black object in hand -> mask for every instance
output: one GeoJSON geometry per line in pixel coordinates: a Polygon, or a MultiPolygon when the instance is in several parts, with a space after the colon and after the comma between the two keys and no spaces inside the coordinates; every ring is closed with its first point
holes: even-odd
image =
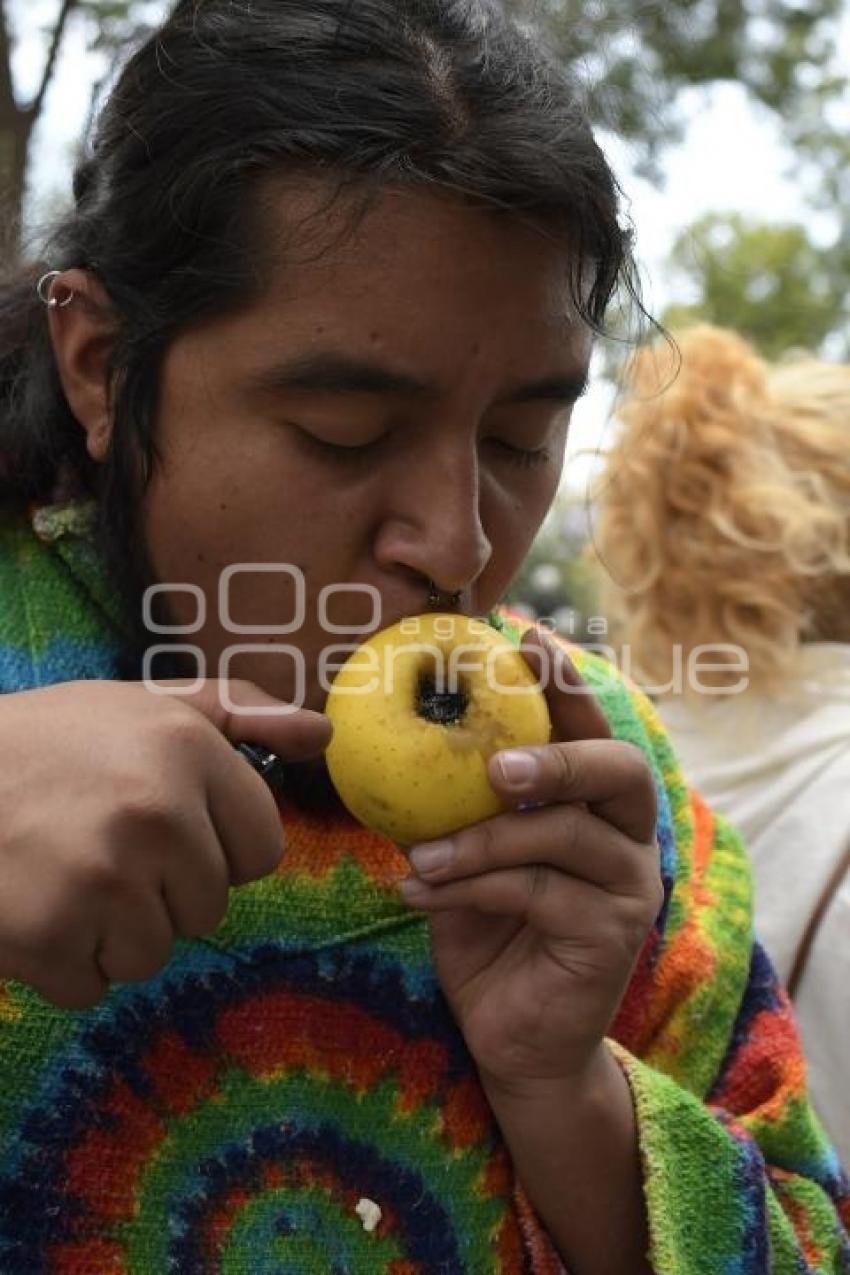
{"type": "Polygon", "coordinates": [[[242,743],[237,746],[237,750],[264,780],[275,798],[283,796],[285,785],[285,775],[284,764],[278,756],[263,746],[253,743],[242,743]]]}

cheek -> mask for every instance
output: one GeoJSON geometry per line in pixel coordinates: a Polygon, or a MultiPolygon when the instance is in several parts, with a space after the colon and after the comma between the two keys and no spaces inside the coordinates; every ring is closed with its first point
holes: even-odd
{"type": "MultiPolygon", "coordinates": [[[[159,476],[151,484],[144,508],[146,540],[153,579],[160,584],[185,584],[200,588],[205,599],[206,625],[191,641],[203,647],[209,661],[217,661],[223,649],[233,644],[294,643],[310,650],[319,640],[319,595],[324,587],[356,578],[356,558],[370,524],[368,512],[357,508],[341,511],[305,484],[288,502],[272,498],[267,492],[260,498],[215,486],[182,490],[159,476]],[[254,632],[234,632],[234,625],[254,632]],[[278,632],[262,632],[270,626],[278,632]]],[[[363,595],[332,593],[326,603],[330,624],[363,624],[371,617],[371,601],[363,595]]],[[[166,623],[189,625],[198,615],[198,601],[187,591],[173,590],[165,594],[166,623]]]]}
{"type": "Polygon", "coordinates": [[[482,520],[493,550],[482,584],[486,586],[486,597],[481,600],[485,607],[496,604],[518,572],[530,549],[557,492],[560,473],[535,476],[525,482],[523,492],[496,487],[482,492],[482,520]]]}
{"type": "Polygon", "coordinates": [[[175,571],[205,574],[210,563],[222,568],[234,563],[279,560],[281,551],[289,550],[286,541],[299,521],[299,512],[284,495],[293,485],[290,475],[280,474],[266,456],[260,461],[240,451],[215,457],[199,447],[188,455],[169,459],[164,469],[156,471],[146,494],[143,510],[149,552],[157,574],[176,578],[175,571]]]}
{"type": "Polygon", "coordinates": [[[482,506],[486,500],[492,507],[491,519],[497,534],[508,552],[524,555],[537,534],[557,494],[561,473],[559,465],[547,465],[522,473],[521,480],[509,486],[494,486],[490,492],[482,491],[482,506]]]}

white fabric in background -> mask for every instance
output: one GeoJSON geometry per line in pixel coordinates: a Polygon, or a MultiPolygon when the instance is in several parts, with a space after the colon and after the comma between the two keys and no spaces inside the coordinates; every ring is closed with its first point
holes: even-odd
{"type": "MultiPolygon", "coordinates": [[[[755,918],[757,934],[773,960],[781,979],[786,982],[807,924],[833,871],[850,843],[850,644],[817,643],[802,647],[796,679],[770,697],[749,693],[702,697],[696,707],[681,697],[662,698],[657,705],[687,776],[706,801],[740,830],[751,854],[756,885],[755,918]]],[[[846,874],[823,920],[797,998],[797,1012],[809,1067],[812,1099],[836,1144],[846,1166],[850,1166],[850,873],[846,874]]]]}

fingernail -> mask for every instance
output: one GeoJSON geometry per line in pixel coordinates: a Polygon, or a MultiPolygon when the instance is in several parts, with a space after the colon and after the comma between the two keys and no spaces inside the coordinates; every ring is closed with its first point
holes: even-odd
{"type": "Polygon", "coordinates": [[[536,756],[528,752],[511,750],[499,754],[498,764],[505,782],[513,788],[524,788],[530,786],[535,780],[539,773],[539,762],[536,756]]]}
{"type": "Polygon", "coordinates": [[[427,874],[447,867],[451,860],[453,853],[453,843],[449,840],[442,840],[417,846],[410,851],[409,858],[414,868],[418,873],[427,874]]]}

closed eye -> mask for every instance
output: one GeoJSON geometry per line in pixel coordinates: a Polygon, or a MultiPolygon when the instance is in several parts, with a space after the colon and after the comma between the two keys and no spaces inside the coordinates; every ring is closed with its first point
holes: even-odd
{"type": "Polygon", "coordinates": [[[372,457],[388,436],[387,434],[382,434],[372,439],[368,439],[358,442],[338,442],[329,440],[309,430],[299,426],[294,426],[301,441],[310,449],[332,459],[348,463],[372,457]]]}
{"type": "Polygon", "coordinates": [[[524,468],[529,468],[547,463],[551,458],[552,454],[548,447],[532,448],[524,448],[516,445],[504,439],[493,438],[486,441],[500,451],[506,461],[524,468]]]}

